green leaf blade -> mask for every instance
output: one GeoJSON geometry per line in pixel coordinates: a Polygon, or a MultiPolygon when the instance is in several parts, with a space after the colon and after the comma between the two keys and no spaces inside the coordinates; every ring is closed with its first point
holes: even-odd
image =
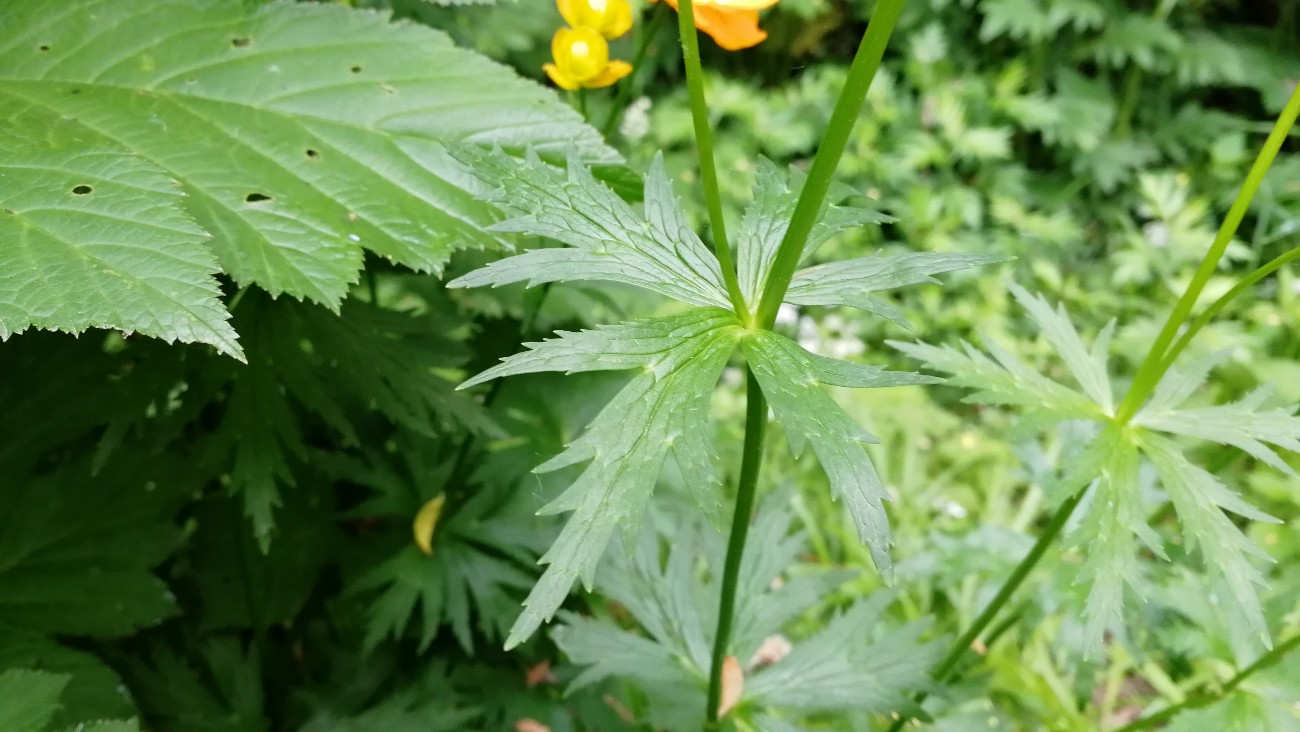
{"type": "Polygon", "coordinates": [[[55,12],[37,0],[21,0],[0,11],[13,40],[0,47],[0,83],[8,94],[67,122],[93,147],[129,150],[182,183],[188,212],[213,236],[210,244],[224,270],[238,281],[336,307],[358,275],[364,249],[419,271],[439,272],[451,253],[459,248],[499,246],[498,238],[482,231],[495,216],[474,198],[478,188],[445,153],[445,143],[457,141],[556,151],[575,144],[587,160],[613,163],[618,157],[552,93],[471,52],[459,49],[444,34],[415,24],[390,22],[388,14],[333,6],[281,2],[250,6],[237,0],[170,0],[143,6],[123,0],[102,0],[64,5],[55,12]]]}
{"type": "MultiPolygon", "coordinates": [[[[540,562],[549,565],[523,605],[525,609],[512,628],[506,642],[507,649],[518,645],[552,617],[578,578],[590,589],[597,564],[617,527],[633,537],[668,453],[680,442],[707,443],[690,448],[693,454],[712,454],[707,431],[697,429],[702,416],[707,413],[710,396],[739,335],[735,326],[705,331],[684,341],[668,354],[662,369],[647,370],[633,378],[564,452],[536,469],[543,472],[585,461],[591,462],[573,484],[541,511],[545,513],[574,512],[540,562]]],[[[711,491],[716,481],[710,464],[705,479],[699,489],[704,495],[711,491]]]]}
{"type": "Polygon", "coordinates": [[[891,541],[888,520],[883,504],[889,497],[865,449],[865,444],[879,441],[851,419],[820,387],[819,375],[829,371],[815,357],[784,337],[768,331],[750,332],[742,344],[748,363],[790,439],[792,449],[798,452],[805,442],[810,443],[828,477],[834,498],[845,501],[854,519],[860,539],[867,544],[875,564],[886,582],[892,581],[892,562],[889,551],[891,541]]]}
{"type": "Polygon", "coordinates": [[[182,209],[183,195],[161,170],[121,148],[89,149],[74,124],[33,105],[13,91],[0,87],[0,118],[7,120],[0,133],[0,340],[31,327],[77,333],[92,327],[110,328],[173,341],[206,343],[240,360],[244,356],[219,295],[216,259],[204,241],[208,236],[182,209]]]}

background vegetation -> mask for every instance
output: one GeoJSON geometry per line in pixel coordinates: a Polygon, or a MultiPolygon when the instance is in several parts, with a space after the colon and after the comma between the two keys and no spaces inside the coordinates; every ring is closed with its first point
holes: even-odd
{"type": "MultiPolygon", "coordinates": [[[[434,58],[416,49],[428,36],[387,37],[377,17],[337,7],[322,15],[271,15],[231,35],[221,17],[260,5],[229,0],[206,12],[225,53],[252,48],[283,24],[339,39],[341,48],[304,59],[289,75],[353,74],[407,95],[501,89],[541,109],[521,132],[504,102],[485,92],[473,114],[409,108],[368,116],[368,99],[300,96],[262,148],[293,147],[292,181],[257,150],[222,153],[226,140],[261,128],[226,109],[270,105],[275,91],[196,73],[197,84],[224,84],[202,108],[170,106],[166,91],[130,99],[81,81],[78,63],[45,64],[28,2],[0,12],[0,160],[5,207],[21,210],[20,156],[43,142],[62,150],[87,140],[56,141],[59,115],[76,116],[172,173],[188,194],[191,242],[264,236],[285,260],[261,264],[240,248],[176,255],[214,278],[209,292],[176,295],[231,313],[204,317],[184,346],[88,326],[152,333],[138,322],[31,320],[30,325],[84,333],[24,332],[0,346],[0,721],[19,696],[59,708],[24,729],[68,729],[88,720],[137,718],[154,730],[536,730],[684,729],[672,689],[602,663],[597,624],[646,623],[647,567],[613,547],[609,577],[635,578],[570,597],[563,625],[508,653],[500,648],[560,522],[533,513],[574,476],[529,472],[568,444],[624,381],[617,374],[520,376],[465,394],[451,386],[545,334],[653,312],[659,303],[618,285],[447,290],[442,282],[500,257],[501,238],[477,229],[494,217],[438,155],[438,142],[462,138],[556,151],[572,136],[603,178],[634,199],[638,172],[660,151],[692,221],[705,222],[674,23],[659,23],[622,115],[611,91],[588,94],[588,120],[611,129],[605,145],[556,99],[467,54],[434,58]],[[428,555],[413,541],[412,522],[424,504],[445,494],[428,555]],[[414,169],[387,166],[385,143],[452,183],[424,191],[414,169]],[[316,191],[319,221],[281,216],[303,190],[316,191]],[[134,137],[113,115],[128,106],[155,127],[134,137]],[[349,168],[315,177],[310,164],[349,158],[349,168]],[[436,79],[452,63],[469,64],[455,81],[436,79]],[[437,253],[411,245],[434,237],[437,253]]],[[[840,165],[839,182],[897,220],[838,236],[821,255],[829,259],[911,250],[1015,255],[1013,263],[947,275],[944,287],[910,288],[889,299],[915,331],[850,310],[784,311],[779,327],[817,353],[910,370],[919,366],[884,340],[995,340],[1050,376],[1064,371],[1010,294],[1011,280],[1064,304],[1089,337],[1117,318],[1112,368],[1130,376],[1209,243],[1275,116],[1300,78],[1300,4],[1219,0],[911,0],[840,165]]],[[[1068,422],[1042,438],[1011,412],[963,401],[966,391],[940,386],[836,393],[837,400],[884,442],[870,449],[891,494],[897,581],[890,598],[819,468],[773,444],[764,480],[775,523],[754,529],[775,582],[805,582],[779,631],[794,645],[868,635],[881,644],[906,637],[908,666],[872,668],[870,654],[798,688],[797,700],[835,699],[856,672],[916,678],[979,611],[1040,532],[1076,428],[1068,422]],[[864,616],[850,629],[833,619],[850,607],[864,616]]],[[[1092,547],[1070,542],[1050,552],[955,684],[924,707],[934,729],[1116,730],[1157,709],[1188,702],[1166,730],[1300,730],[1300,653],[1224,687],[1261,649],[1179,544],[1177,519],[1144,471],[1149,521],[1174,560],[1140,554],[1141,595],[1099,647],[1083,631],[1087,586],[1075,582],[1092,547]]],[[[784,0],[763,18],[770,39],[749,52],[704,48],[728,220],[739,221],[762,157],[798,169],[814,153],[872,2],[784,0]]],[[[1271,382],[1270,404],[1300,403],[1300,279],[1285,267],[1240,298],[1191,345],[1192,356],[1225,352],[1202,402],[1231,402],[1271,382]]],[[[1273,559],[1261,597],[1275,644],[1300,633],[1300,483],[1244,452],[1198,446],[1198,462],[1283,523],[1238,522],[1273,559]]],[[[560,16],[550,2],[433,5],[422,0],[356,1],[447,32],[453,40],[538,79],[560,16]]],[[[1220,295],[1244,273],[1300,244],[1300,155],[1291,136],[1206,294],[1220,295]]],[[[860,700],[861,711],[806,712],[773,694],[774,712],[757,702],[731,721],[757,729],[884,729],[900,699],[860,700]]],[[[713,527],[689,522],[683,487],[673,477],[647,522],[679,542],[720,543],[713,527]]],[[[724,466],[739,464],[742,395],[731,387],[713,404],[724,466]]],[[[152,64],[169,64],[166,21],[201,27],[174,1],[128,28],[160,28],[152,64]]],[[[139,64],[100,68],[98,80],[137,73],[148,90],[187,82],[139,64]]],[[[648,6],[614,55],[630,59],[655,10],[648,6]]],[[[18,291],[18,269],[0,237],[0,287],[18,291]]],[[[70,39],[104,18],[69,13],[60,32],[70,39]]],[[[110,39],[101,47],[137,62],[143,52],[110,39]]],[[[0,295],[0,335],[13,328],[0,295]]]]}

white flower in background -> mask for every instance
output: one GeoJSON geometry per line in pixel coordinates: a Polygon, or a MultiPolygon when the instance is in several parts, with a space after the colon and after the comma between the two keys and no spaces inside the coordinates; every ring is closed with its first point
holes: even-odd
{"type": "Polygon", "coordinates": [[[650,118],[649,114],[652,104],[650,97],[642,96],[631,103],[626,109],[620,123],[619,132],[632,143],[641,140],[650,130],[650,118]]]}
{"type": "Polygon", "coordinates": [[[780,304],[775,320],[776,325],[789,326],[794,326],[799,323],[799,312],[797,306],[788,303],[780,304]]]}

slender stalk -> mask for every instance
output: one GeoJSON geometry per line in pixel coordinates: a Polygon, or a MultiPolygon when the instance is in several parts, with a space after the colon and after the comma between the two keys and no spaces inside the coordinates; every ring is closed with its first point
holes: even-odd
{"type": "Polygon", "coordinates": [[[848,139],[878,68],[903,6],[905,0],[880,0],[857,50],[846,80],[815,156],[794,211],[767,278],[755,318],[760,327],[771,328],[800,260],[808,238],[819,217],[834,174],[846,147],[848,139]]]}
{"type": "Polygon", "coordinates": [[[652,13],[651,19],[642,32],[637,49],[631,62],[633,69],[631,74],[620,83],[616,96],[601,127],[602,136],[608,138],[612,132],[620,115],[626,108],[635,86],[634,81],[639,75],[651,41],[657,36],[669,11],[664,3],[659,3],[652,13]]]}
{"type": "Polygon", "coordinates": [[[1210,248],[1136,373],[1131,387],[1119,406],[1115,419],[1121,423],[1127,423],[1155,388],[1166,369],[1166,355],[1179,329],[1186,321],[1197,300],[1212,276],[1242,220],[1254,196],[1300,111],[1300,84],[1292,94],[1249,172],[1225,218],[1210,248]]]}
{"type": "Polygon", "coordinates": [[[712,655],[707,706],[707,719],[711,727],[716,725],[721,697],[721,674],[731,634],[740,569],[752,513],[763,453],[768,408],[761,387],[748,368],[746,374],[747,397],[745,434],[737,497],[724,564],[717,625],[712,655]]]}
{"type": "Polygon", "coordinates": [[[1195,335],[1235,298],[1258,282],[1292,261],[1300,257],[1300,248],[1296,248],[1261,266],[1242,279],[1221,296],[1191,322],[1179,338],[1169,349],[1161,365],[1162,374],[1170,368],[1195,335]]]}
{"type": "Polygon", "coordinates": [[[713,141],[704,93],[704,82],[692,0],[678,0],[679,29],[686,73],[686,78],[702,181],[714,244],[715,253],[719,261],[727,291],[735,312],[748,327],[752,319],[739,286],[736,270],[726,232],[713,149],[713,141]]]}
{"type": "MultiPolygon", "coordinates": [[[[1061,532],[1085,494],[1081,491],[1063,502],[1051,518],[1048,525],[1030,550],[1004,582],[994,597],[976,619],[951,646],[948,653],[932,671],[930,676],[939,683],[947,679],[983,631],[993,620],[1044,555],[1047,550],[1061,532]]],[[[890,728],[890,732],[898,732],[907,722],[909,718],[903,717],[896,720],[890,728]]],[[[922,691],[913,696],[917,706],[926,699],[929,693],[922,691]]]]}
{"type": "Polygon", "coordinates": [[[1121,728],[1115,732],[1132,732],[1157,726],[1171,719],[1181,712],[1189,709],[1205,707],[1222,699],[1233,691],[1250,676],[1277,663],[1289,652],[1300,646],[1300,633],[1279,645],[1236,674],[1215,691],[1206,691],[1190,696],[1180,703],[1167,707],[1156,713],[1137,720],[1121,728]]]}
{"type": "Polygon", "coordinates": [[[577,106],[578,110],[584,121],[589,122],[588,107],[588,96],[587,89],[583,88],[579,88],[576,92],[577,106]]]}

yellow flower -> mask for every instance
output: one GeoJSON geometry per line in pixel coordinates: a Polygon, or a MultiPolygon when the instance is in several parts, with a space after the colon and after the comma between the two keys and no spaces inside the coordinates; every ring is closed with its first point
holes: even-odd
{"type": "Polygon", "coordinates": [[[553,39],[551,47],[555,64],[547,63],[543,67],[548,76],[560,87],[567,90],[575,90],[581,88],[599,88],[611,85],[632,71],[631,65],[624,61],[610,61],[608,43],[600,32],[591,28],[559,28],[553,39]]]}
{"type": "MultiPolygon", "coordinates": [[[[696,0],[693,4],[694,21],[697,29],[711,36],[718,45],[726,50],[738,50],[754,46],[766,39],[767,33],[758,27],[758,11],[775,5],[779,0],[696,0]]],[[[671,7],[677,9],[679,0],[666,0],[671,7]]]]}
{"type": "Polygon", "coordinates": [[[574,28],[590,28],[600,32],[606,39],[616,39],[629,31],[633,23],[632,9],[628,0],[556,0],[560,13],[569,25],[574,28]]]}

